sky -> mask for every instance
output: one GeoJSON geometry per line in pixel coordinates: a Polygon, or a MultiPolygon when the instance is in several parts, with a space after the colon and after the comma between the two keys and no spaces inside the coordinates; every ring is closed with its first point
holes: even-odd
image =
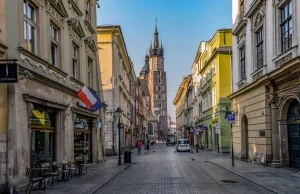
{"type": "Polygon", "coordinates": [[[134,64],[135,70],[137,77],[144,64],[145,55],[151,41],[153,41],[155,24],[155,17],[157,16],[157,22],[159,34],[159,39],[163,42],[165,58],[164,64],[167,75],[167,89],[168,113],[173,121],[175,121],[176,110],[173,102],[183,77],[192,73],[191,69],[200,41],[204,41],[208,40],[213,36],[217,29],[224,28],[231,28],[232,24],[231,3],[232,0],[99,0],[100,7],[97,11],[97,25],[109,24],[114,25],[120,25],[122,30],[128,52],[134,64]]]}

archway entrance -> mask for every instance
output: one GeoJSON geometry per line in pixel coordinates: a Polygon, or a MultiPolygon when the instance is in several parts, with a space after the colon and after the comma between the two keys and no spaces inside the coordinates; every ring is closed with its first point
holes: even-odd
{"type": "Polygon", "coordinates": [[[241,154],[242,159],[248,159],[249,144],[248,143],[248,120],[245,114],[242,118],[241,123],[241,139],[242,143],[241,154]]]}
{"type": "Polygon", "coordinates": [[[288,123],[288,137],[289,157],[289,163],[290,167],[295,168],[299,168],[300,166],[300,141],[299,124],[294,122],[296,121],[294,120],[299,120],[300,118],[300,105],[298,101],[297,100],[293,100],[290,105],[288,109],[287,119],[288,123]]]}

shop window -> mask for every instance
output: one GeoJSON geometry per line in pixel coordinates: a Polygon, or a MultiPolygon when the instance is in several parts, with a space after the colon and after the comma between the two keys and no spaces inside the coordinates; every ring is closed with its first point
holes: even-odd
{"type": "Polygon", "coordinates": [[[51,112],[44,110],[33,110],[31,120],[31,132],[30,165],[31,167],[35,167],[38,166],[43,163],[50,162],[50,163],[54,161],[55,157],[54,150],[54,140],[55,136],[54,123],[54,112],[55,111],[51,112]]]}
{"type": "Polygon", "coordinates": [[[85,163],[90,163],[92,160],[92,131],[91,120],[86,118],[78,117],[77,117],[75,122],[74,135],[74,153],[75,161],[82,161],[85,163]]]}

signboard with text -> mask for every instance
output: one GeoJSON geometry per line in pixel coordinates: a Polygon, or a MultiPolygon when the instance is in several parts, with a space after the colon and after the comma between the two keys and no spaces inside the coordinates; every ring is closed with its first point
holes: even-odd
{"type": "Polygon", "coordinates": [[[9,63],[1,64],[0,62],[0,83],[14,83],[18,82],[18,64],[16,63],[9,63]]]}
{"type": "Polygon", "coordinates": [[[235,122],[235,115],[233,114],[228,114],[228,123],[230,124],[234,124],[235,122]]]}

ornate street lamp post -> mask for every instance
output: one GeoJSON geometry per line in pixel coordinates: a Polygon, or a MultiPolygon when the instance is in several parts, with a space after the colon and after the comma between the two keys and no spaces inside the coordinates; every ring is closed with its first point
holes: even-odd
{"type": "Polygon", "coordinates": [[[116,114],[116,116],[119,120],[118,126],[119,132],[119,142],[118,140],[119,144],[118,146],[119,150],[118,163],[118,165],[121,165],[121,136],[120,138],[121,130],[121,120],[122,112],[123,112],[120,107],[118,107],[115,112],[116,114]]]}

